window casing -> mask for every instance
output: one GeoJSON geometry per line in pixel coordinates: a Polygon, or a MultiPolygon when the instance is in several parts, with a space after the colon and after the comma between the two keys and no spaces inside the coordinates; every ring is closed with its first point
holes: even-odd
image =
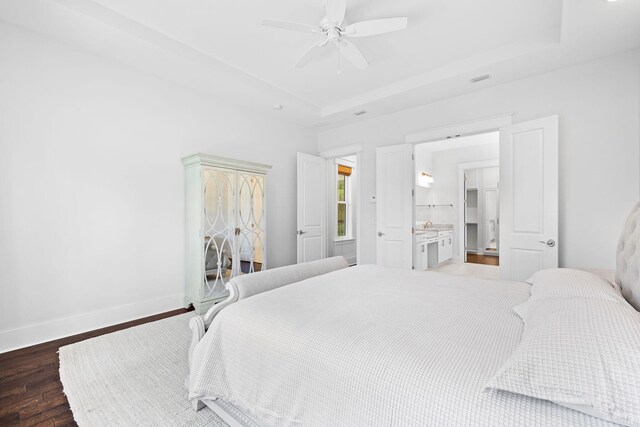
{"type": "Polygon", "coordinates": [[[350,188],[350,177],[352,173],[352,168],[341,164],[337,165],[336,187],[337,201],[337,213],[336,234],[338,239],[350,238],[351,232],[350,219],[351,211],[350,188]]]}

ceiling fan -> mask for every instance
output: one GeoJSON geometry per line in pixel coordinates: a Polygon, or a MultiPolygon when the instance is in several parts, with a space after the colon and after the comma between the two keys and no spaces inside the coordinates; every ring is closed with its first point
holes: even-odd
{"type": "Polygon", "coordinates": [[[262,25],[301,32],[315,33],[324,35],[324,40],[310,47],[302,56],[295,65],[296,68],[302,68],[323,52],[323,48],[329,45],[335,45],[339,51],[340,55],[346,59],[359,69],[364,69],[370,64],[364,55],[348,38],[353,38],[370,36],[392,32],[407,28],[407,17],[401,17],[369,20],[343,26],[346,10],[346,0],[325,0],[325,7],[326,15],[321,21],[319,27],[307,24],[275,20],[263,20],[262,25]]]}

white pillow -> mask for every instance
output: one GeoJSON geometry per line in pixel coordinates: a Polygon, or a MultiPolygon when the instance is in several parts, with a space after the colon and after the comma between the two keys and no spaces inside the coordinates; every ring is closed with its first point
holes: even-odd
{"type": "Polygon", "coordinates": [[[607,420],[626,425],[640,425],[640,314],[627,303],[595,298],[558,298],[554,299],[532,300],[517,307],[525,323],[522,341],[494,378],[488,383],[487,387],[552,401],[561,405],[607,420]]]}
{"type": "Polygon", "coordinates": [[[553,298],[596,298],[605,299],[618,302],[625,302],[618,286],[600,276],[586,271],[564,268],[557,268],[538,271],[526,281],[532,285],[531,292],[531,299],[535,300],[553,298]]]}

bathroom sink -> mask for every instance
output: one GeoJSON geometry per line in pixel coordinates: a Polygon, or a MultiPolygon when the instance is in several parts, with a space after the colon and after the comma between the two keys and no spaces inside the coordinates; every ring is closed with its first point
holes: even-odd
{"type": "Polygon", "coordinates": [[[430,224],[426,229],[421,226],[417,227],[414,234],[424,236],[428,239],[438,238],[443,235],[450,235],[453,230],[453,226],[450,224],[436,224],[432,225],[430,224]]]}

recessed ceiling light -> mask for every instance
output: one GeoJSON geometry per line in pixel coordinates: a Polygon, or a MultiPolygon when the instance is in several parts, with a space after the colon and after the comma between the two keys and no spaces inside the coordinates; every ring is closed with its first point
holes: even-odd
{"type": "Polygon", "coordinates": [[[615,2],[619,0],[617,0],[603,0],[606,2],[615,2]]]}
{"type": "Polygon", "coordinates": [[[470,81],[473,83],[476,83],[491,78],[491,76],[487,74],[485,75],[478,76],[474,78],[473,77],[470,81]]]}
{"type": "Polygon", "coordinates": [[[283,109],[283,105],[279,104],[273,104],[272,108],[275,110],[281,110],[283,109]]]}
{"type": "Polygon", "coordinates": [[[364,114],[367,112],[364,110],[363,110],[353,113],[355,116],[359,116],[364,114]]]}

